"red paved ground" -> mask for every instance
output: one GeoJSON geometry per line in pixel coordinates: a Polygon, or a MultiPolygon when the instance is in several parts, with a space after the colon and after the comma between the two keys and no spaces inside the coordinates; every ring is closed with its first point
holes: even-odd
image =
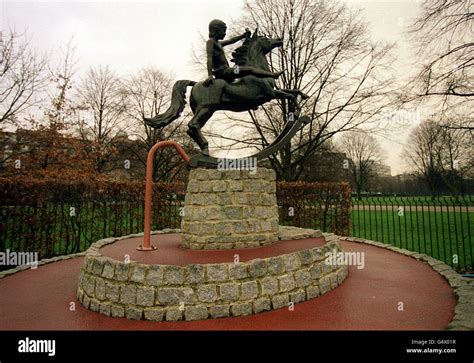
{"type": "Polygon", "coordinates": [[[323,245],[325,241],[323,237],[319,238],[311,238],[287,241],[279,241],[268,246],[236,250],[193,250],[182,248],[179,234],[162,234],[152,236],[152,242],[158,249],[154,251],[139,251],[135,248],[131,248],[143,243],[143,237],[123,240],[116,242],[101,249],[101,253],[116,260],[123,260],[125,255],[128,254],[131,260],[148,264],[171,264],[185,266],[189,264],[198,263],[206,264],[210,263],[233,262],[237,253],[240,262],[244,262],[256,258],[263,258],[276,256],[314,247],[323,245]]]}
{"type": "Polygon", "coordinates": [[[36,270],[27,270],[0,280],[0,330],[228,330],[444,330],[452,319],[456,301],[452,290],[444,279],[423,263],[391,251],[367,245],[341,241],[344,250],[365,252],[365,269],[350,268],[349,276],[340,287],[316,299],[297,304],[293,312],[285,308],[246,317],[215,319],[192,322],[163,322],[133,321],[122,318],[110,318],[90,311],[82,307],[75,298],[77,280],[83,257],[41,266],[36,270]],[[69,311],[70,302],[76,302],[76,311],[69,311]],[[404,311],[397,311],[399,301],[404,303],[404,311]]]}

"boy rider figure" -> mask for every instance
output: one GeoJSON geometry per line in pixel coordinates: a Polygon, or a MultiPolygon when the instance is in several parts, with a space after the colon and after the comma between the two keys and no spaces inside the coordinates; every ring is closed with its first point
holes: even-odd
{"type": "Polygon", "coordinates": [[[227,40],[222,40],[225,38],[227,27],[223,21],[215,19],[210,22],[209,27],[209,39],[206,44],[207,62],[208,77],[203,83],[204,87],[210,85],[215,77],[217,79],[223,79],[229,82],[242,77],[250,75],[261,78],[277,78],[284,72],[271,72],[262,70],[247,66],[230,67],[225,55],[223,47],[234,43],[242,39],[250,37],[251,32],[247,29],[245,33],[239,36],[234,37],[227,40]]]}

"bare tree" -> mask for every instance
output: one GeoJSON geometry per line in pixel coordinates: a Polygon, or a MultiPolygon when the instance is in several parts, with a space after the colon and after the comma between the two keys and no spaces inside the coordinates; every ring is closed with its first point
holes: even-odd
{"type": "Polygon", "coordinates": [[[38,56],[33,50],[29,40],[26,34],[20,34],[10,29],[3,40],[3,32],[0,33],[0,125],[10,124],[15,126],[20,115],[42,101],[42,93],[48,81],[48,75],[46,71],[47,63],[47,58],[43,56],[38,56]]]}
{"type": "Polygon", "coordinates": [[[463,180],[472,172],[474,165],[472,156],[474,149],[473,136],[454,126],[453,128],[442,127],[441,134],[442,149],[441,160],[442,177],[445,184],[450,190],[452,195],[456,197],[462,192],[463,180]]]}
{"type": "MultiPolygon", "coordinates": [[[[171,126],[164,129],[155,129],[148,126],[144,121],[144,117],[152,117],[163,112],[169,105],[172,86],[172,77],[154,68],[145,68],[137,72],[122,82],[123,91],[127,107],[125,113],[128,119],[134,122],[134,129],[133,134],[137,139],[141,147],[137,149],[131,150],[145,167],[146,161],[147,153],[156,142],[164,140],[173,140],[179,142],[188,152],[194,148],[192,142],[186,134],[184,123],[187,117],[183,117],[180,122],[174,123],[171,126]]],[[[181,159],[174,150],[168,149],[160,149],[154,161],[154,179],[172,181],[179,173],[184,171],[184,166],[181,159]]]]}
{"type": "Polygon", "coordinates": [[[97,68],[90,68],[78,87],[79,98],[84,112],[84,118],[81,122],[79,129],[83,138],[92,142],[92,149],[96,159],[96,168],[99,173],[105,171],[106,164],[115,151],[113,140],[117,134],[126,130],[123,121],[123,117],[126,111],[126,107],[120,81],[117,75],[107,66],[103,67],[101,66],[97,68]]]}
{"type": "Polygon", "coordinates": [[[473,70],[474,64],[474,42],[472,41],[474,32],[474,15],[472,2],[468,0],[425,0],[422,5],[422,11],[420,15],[412,25],[410,30],[414,38],[420,64],[420,70],[409,87],[404,87],[414,91],[403,96],[404,101],[415,101],[428,102],[437,106],[438,121],[446,128],[452,128],[471,131],[474,129],[472,114],[474,95],[473,70]]]}
{"type": "Polygon", "coordinates": [[[422,123],[414,129],[410,135],[405,152],[405,158],[410,164],[414,172],[423,178],[429,189],[432,197],[438,195],[440,191],[446,188],[456,197],[461,190],[463,178],[471,172],[473,167],[472,162],[472,136],[458,129],[448,129],[431,120],[422,123]]]}
{"type": "MultiPolygon", "coordinates": [[[[51,164],[60,164],[65,159],[68,152],[64,146],[65,142],[64,134],[68,126],[72,126],[71,119],[75,112],[73,103],[69,96],[71,90],[77,63],[74,58],[74,49],[71,39],[64,47],[59,47],[59,51],[61,59],[58,64],[50,68],[48,64],[50,79],[55,88],[48,96],[51,105],[45,110],[45,123],[41,124],[33,130],[35,149],[30,150],[31,157],[34,158],[37,156],[41,158],[40,164],[42,169],[46,169],[51,164]]],[[[34,126],[34,120],[30,126],[34,126]]]]}
{"type": "Polygon", "coordinates": [[[10,157],[21,161],[21,170],[12,170],[14,175],[23,174],[38,177],[68,177],[73,178],[86,176],[93,172],[93,162],[87,157],[83,143],[76,138],[70,137],[68,133],[75,122],[76,106],[70,95],[73,85],[73,79],[76,69],[76,62],[74,56],[74,48],[71,41],[63,47],[59,47],[58,63],[48,67],[51,85],[47,98],[50,105],[46,105],[43,117],[38,119],[33,115],[28,118],[29,124],[27,129],[17,129],[14,134],[15,143],[9,142],[12,149],[10,157]]]}
{"type": "MultiPolygon", "coordinates": [[[[276,84],[280,89],[299,89],[309,95],[309,99],[301,102],[301,113],[309,116],[311,121],[301,132],[294,137],[292,143],[270,157],[271,164],[280,179],[289,180],[298,180],[308,162],[325,142],[338,133],[377,122],[382,108],[390,106],[389,77],[388,68],[389,46],[371,43],[359,12],[350,11],[341,3],[312,0],[264,0],[256,2],[246,2],[240,26],[254,29],[258,27],[259,32],[270,37],[284,37],[283,47],[273,51],[269,59],[269,63],[273,71],[285,71],[276,84]]],[[[249,111],[250,119],[232,114],[228,114],[243,131],[236,131],[228,139],[259,149],[266,147],[280,133],[291,116],[291,107],[286,100],[277,100],[259,108],[259,111],[249,111]]]]}
{"type": "Polygon", "coordinates": [[[375,138],[368,134],[362,131],[354,131],[356,130],[343,134],[339,143],[341,151],[345,153],[348,159],[345,163],[350,172],[350,178],[353,185],[355,187],[358,199],[360,200],[362,191],[368,191],[369,186],[377,174],[377,164],[380,163],[382,153],[379,145],[375,138]]]}
{"type": "Polygon", "coordinates": [[[77,105],[71,94],[74,84],[74,77],[77,71],[77,61],[75,57],[75,48],[73,44],[72,37],[64,46],[60,46],[58,50],[60,61],[53,68],[49,67],[50,79],[55,88],[48,95],[51,105],[46,111],[49,126],[53,127],[56,125],[64,131],[69,131],[77,120],[75,120],[77,105]]]}
{"type": "MultiPolygon", "coordinates": [[[[126,112],[127,116],[134,120],[139,124],[147,127],[146,130],[156,131],[154,129],[147,126],[143,119],[159,113],[170,101],[170,90],[172,87],[172,80],[171,76],[151,67],[140,70],[125,79],[122,83],[123,89],[127,96],[126,100],[128,105],[126,112]]],[[[147,137],[153,144],[157,140],[153,138],[151,133],[147,133],[147,137]]]]}
{"type": "Polygon", "coordinates": [[[413,130],[409,137],[405,151],[405,158],[409,163],[414,172],[423,178],[430,191],[430,193],[433,198],[437,195],[440,188],[441,174],[442,170],[440,169],[442,150],[443,146],[441,142],[441,127],[433,121],[425,121],[413,130]]]}
{"type": "Polygon", "coordinates": [[[300,180],[315,182],[333,182],[350,181],[350,171],[348,167],[346,167],[349,158],[346,155],[340,148],[338,144],[332,139],[330,139],[319,147],[315,154],[308,161],[306,167],[301,175],[300,180]]]}

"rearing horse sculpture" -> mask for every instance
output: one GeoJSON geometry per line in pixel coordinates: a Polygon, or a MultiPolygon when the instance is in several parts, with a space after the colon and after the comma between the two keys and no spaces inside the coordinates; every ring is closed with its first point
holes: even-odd
{"type": "MultiPolygon", "coordinates": [[[[206,86],[201,82],[196,82],[189,80],[178,80],[173,87],[171,104],[167,111],[152,118],[145,118],[146,124],[154,128],[162,128],[178,118],[183,110],[186,103],[185,99],[186,87],[193,86],[189,102],[194,115],[188,125],[188,135],[198,144],[204,155],[209,155],[208,142],[201,133],[201,129],[217,110],[226,110],[240,112],[255,109],[259,106],[273,99],[290,99],[295,101],[297,94],[306,99],[308,97],[298,89],[275,89],[275,80],[271,78],[259,78],[249,75],[232,82],[228,82],[222,79],[215,79],[210,85],[206,86]]],[[[248,66],[267,71],[271,70],[265,57],[272,49],[283,46],[282,38],[272,39],[257,35],[257,29],[251,37],[246,38],[243,44],[232,53],[235,71],[238,75],[239,68],[248,66]]]]}

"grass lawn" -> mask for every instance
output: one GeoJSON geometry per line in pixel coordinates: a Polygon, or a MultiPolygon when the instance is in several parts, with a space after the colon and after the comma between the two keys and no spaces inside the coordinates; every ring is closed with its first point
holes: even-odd
{"type": "Polygon", "coordinates": [[[448,264],[460,270],[473,270],[473,249],[474,213],[470,212],[457,213],[439,212],[414,212],[405,211],[400,217],[396,211],[370,210],[372,211],[354,210],[352,214],[352,235],[393,245],[402,248],[427,254],[448,264]],[[456,255],[458,262],[456,266],[456,255]]]}

